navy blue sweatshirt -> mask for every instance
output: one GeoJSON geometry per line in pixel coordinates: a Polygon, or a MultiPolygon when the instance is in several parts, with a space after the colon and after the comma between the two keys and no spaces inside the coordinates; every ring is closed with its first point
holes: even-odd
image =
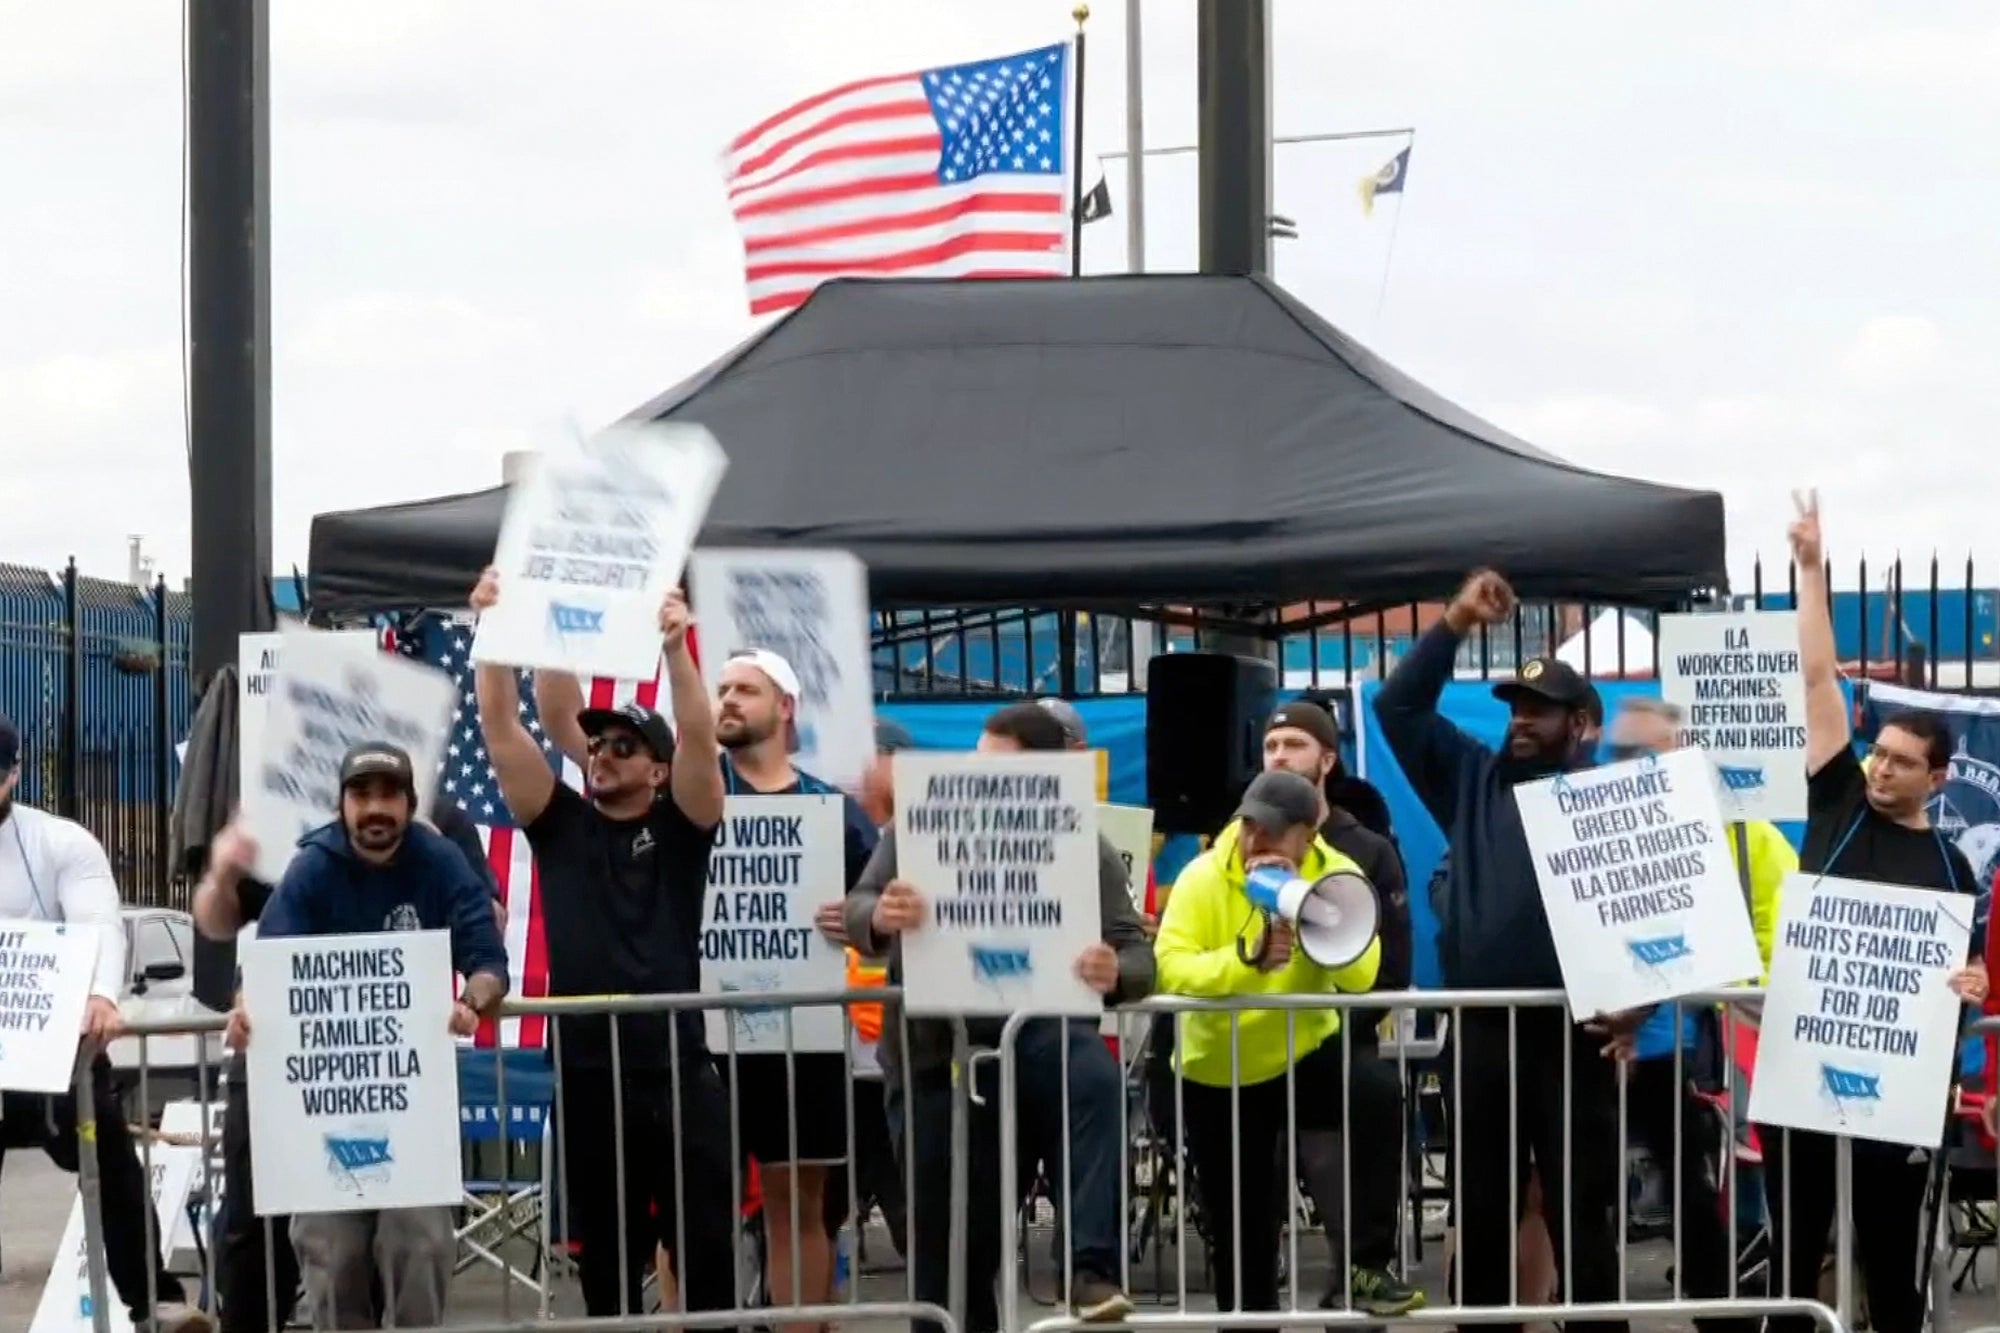
{"type": "Polygon", "coordinates": [[[1562,977],[1513,792],[1515,785],[1549,776],[1559,769],[1547,764],[1514,760],[1465,734],[1438,713],[1439,698],[1452,675],[1460,638],[1442,621],[1425,633],[1384,682],[1374,701],[1383,735],[1417,794],[1447,837],[1449,865],[1441,899],[1438,951],[1441,974],[1446,988],[1549,988],[1562,986],[1562,977]]]}
{"type": "Polygon", "coordinates": [[[335,822],[307,833],[259,918],[259,938],[375,933],[384,931],[448,929],[451,934],[453,967],[464,977],[486,971],[506,983],[508,976],[506,950],[493,916],[491,896],[460,851],[447,837],[421,824],[411,824],[400,847],[387,865],[370,864],[354,853],[342,824],[335,822]]]}

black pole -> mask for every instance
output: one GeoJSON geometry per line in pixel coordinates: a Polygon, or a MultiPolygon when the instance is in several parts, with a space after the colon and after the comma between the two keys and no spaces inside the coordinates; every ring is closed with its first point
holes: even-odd
{"type": "Polygon", "coordinates": [[[199,688],[236,655],[238,634],[272,626],[265,589],[271,565],[271,512],[268,137],[268,0],[187,0],[187,64],[190,387],[190,471],[193,605],[190,671],[199,688]]]}
{"type": "Polygon", "coordinates": [[[1268,274],[1270,267],[1269,223],[1272,210],[1269,27],[1268,0],[1198,0],[1199,185],[1200,272],[1212,274],[1268,274]]]}
{"type": "Polygon", "coordinates": [[[154,679],[154,789],[152,805],[154,820],[153,836],[155,851],[150,863],[157,868],[157,881],[152,887],[157,895],[153,901],[165,901],[165,894],[175,875],[175,868],[170,864],[173,775],[173,730],[170,715],[170,675],[172,663],[167,581],[163,575],[157,579],[153,590],[157,657],[154,679]]]}
{"type": "Polygon", "coordinates": [[[1084,219],[1085,182],[1084,151],[1084,107],[1086,39],[1084,24],[1089,14],[1088,5],[1080,4],[1072,11],[1077,27],[1074,43],[1073,118],[1072,206],[1070,211],[1071,277],[1082,276],[1082,259],[1081,244],[1084,219]]]}
{"type": "Polygon", "coordinates": [[[84,652],[78,569],[73,555],[65,567],[63,579],[63,601],[66,632],[65,685],[66,706],[62,715],[62,732],[59,751],[58,812],[73,821],[82,818],[82,774],[84,699],[84,652]]]}
{"type": "MultiPolygon", "coordinates": [[[[1197,18],[1200,271],[1205,274],[1240,275],[1269,274],[1269,220],[1272,211],[1269,28],[1269,0],[1198,0],[1197,18]]],[[[1212,630],[1199,633],[1201,648],[1268,660],[1282,649],[1275,641],[1276,615],[1263,616],[1272,627],[1273,640],[1212,630]]],[[[1259,617],[1259,607],[1226,608],[1232,618],[1259,617]]]]}

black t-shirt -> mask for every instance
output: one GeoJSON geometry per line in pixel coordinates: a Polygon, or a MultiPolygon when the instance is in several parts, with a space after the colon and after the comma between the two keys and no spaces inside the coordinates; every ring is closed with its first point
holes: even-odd
{"type": "MultiPolygon", "coordinates": [[[[696,828],[669,795],[660,795],[647,815],[623,821],[605,816],[576,790],[558,782],[545,811],[525,829],[536,858],[552,995],[653,994],[691,993],[700,990],[699,941],[710,854],[717,830],[696,828]]],[[[664,1068],[672,1055],[666,1013],[621,1015],[618,1020],[621,1068],[664,1068]]],[[[602,1067],[610,1063],[609,1019],[595,1016],[567,1018],[559,1026],[563,1063],[602,1067]]],[[[679,1053],[685,1061],[705,1054],[704,1019],[698,1010],[680,1011],[679,1053]]]]}
{"type": "MultiPolygon", "coordinates": [[[[1923,889],[1962,893],[1975,900],[1980,892],[1972,867],[1955,845],[1934,827],[1913,830],[1876,812],[1866,799],[1866,775],[1851,748],[1845,747],[1809,778],[1807,823],[1799,861],[1802,872],[1923,889]]],[[[1983,955],[1984,930],[1974,928],[1970,954],[1976,958],[1983,955]]]]}

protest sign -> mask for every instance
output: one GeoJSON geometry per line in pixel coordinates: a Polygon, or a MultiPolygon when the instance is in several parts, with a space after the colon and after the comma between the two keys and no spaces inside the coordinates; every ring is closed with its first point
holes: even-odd
{"type": "Polygon", "coordinates": [[[419,813],[428,812],[457,693],[451,679],[442,672],[395,655],[376,652],[361,655],[313,630],[286,630],[258,763],[243,778],[243,818],[258,846],[256,877],[277,884],[302,834],[339,818],[339,765],[349,747],[366,743],[397,745],[409,754],[416,776],[419,813]]]}
{"type": "Polygon", "coordinates": [[[257,940],[240,948],[245,1003],[252,1026],[246,1069],[252,1137],[252,1188],[259,1217],[459,1204],[462,1200],[456,1051],[449,1027],[452,966],[448,931],[401,932],[257,940]]]}
{"type": "MultiPolygon", "coordinates": [[[[83,1205],[80,1195],[74,1199],[28,1333],[92,1333],[96,1327],[90,1290],[83,1205]]],[[[197,1172],[202,1169],[199,1147],[156,1145],[151,1149],[151,1194],[156,1216],[155,1240],[187,1230],[186,1205],[197,1172]]],[[[110,1333],[133,1333],[133,1321],[106,1273],[106,1315],[110,1333]]]]}
{"type": "MultiPolygon", "coordinates": [[[[845,952],[814,928],[814,913],[821,905],[840,902],[846,892],[843,807],[839,796],[753,795],[728,797],[711,856],[705,919],[700,939],[702,991],[711,994],[842,990],[846,982],[845,952]]],[[[734,1048],[740,1053],[784,1052],[786,1044],[783,1006],[707,1012],[710,1050],[719,1053],[728,1049],[727,1019],[735,1019],[734,1048]]],[[[845,1048],[845,1026],[839,1006],[815,1006],[792,1011],[792,1050],[838,1052],[845,1048]]]]}
{"type": "Polygon", "coordinates": [[[873,680],[865,566],[850,553],[834,550],[770,550],[700,549],[690,560],[688,584],[692,605],[700,623],[703,675],[713,694],[729,657],[759,647],[783,656],[798,676],[802,697],[797,700],[795,765],[827,782],[848,787],[858,781],[873,757],[873,680]]]}
{"type": "Polygon", "coordinates": [[[624,423],[594,438],[581,456],[543,456],[529,477],[512,488],[493,559],[501,580],[500,602],[482,614],[472,643],[471,660],[623,679],[654,679],[661,649],[657,612],[666,593],[677,585],[727,461],[706,428],[680,423],[624,423]]]}
{"type": "Polygon", "coordinates": [[[1572,1012],[1578,1020],[1623,1011],[1755,978],[1760,970],[1756,942],[1731,858],[1708,760],[1699,750],[1679,750],[1520,785],[1515,794],[1572,1012]]]}
{"type": "Polygon", "coordinates": [[[1100,802],[1097,807],[1098,829],[1118,852],[1126,873],[1128,890],[1135,909],[1143,910],[1147,883],[1153,856],[1153,812],[1150,808],[1100,802]]]}
{"type": "Polygon", "coordinates": [[[1969,896],[1845,879],[1793,874],[1782,887],[1749,1106],[1752,1122],[1929,1148],[1942,1144],[1954,1052],[1959,1040],[1960,1000],[1949,990],[1946,979],[1966,962],[1974,900],[1969,896]]]}
{"type": "Polygon", "coordinates": [[[1707,752],[1720,779],[1725,819],[1791,821],[1806,817],[1805,695],[1798,643],[1798,620],[1796,612],[1757,611],[1722,614],[1661,615],[1657,640],[1661,695],[1684,712],[1679,743],[1707,752]]]}
{"type": "Polygon", "coordinates": [[[1093,760],[1078,752],[983,754],[904,751],[894,757],[898,870],[926,899],[923,924],[901,938],[905,1004],[911,1013],[1003,1015],[1022,1008],[1091,1016],[1100,1014],[1103,1000],[1074,974],[1077,958],[1102,936],[1093,760]]]}
{"type": "Polygon", "coordinates": [[[59,1093],[72,1089],[83,1015],[92,985],[100,946],[100,930],[98,926],[33,920],[0,921],[0,1091],[59,1093]]]}
{"type": "MultiPolygon", "coordinates": [[[[270,703],[280,669],[285,630],[239,634],[238,723],[239,784],[247,787],[260,762],[270,703]]],[[[318,632],[317,646],[330,650],[337,647],[351,650],[358,655],[380,653],[379,638],[374,630],[347,630],[318,632]]]]}

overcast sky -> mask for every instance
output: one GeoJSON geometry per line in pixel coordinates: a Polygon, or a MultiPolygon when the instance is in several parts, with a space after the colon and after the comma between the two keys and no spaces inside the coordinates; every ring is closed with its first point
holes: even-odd
{"type": "MultiPolygon", "coordinates": [[[[1362,218],[1355,183],[1396,151],[1394,140],[1279,150],[1277,204],[1305,233],[1279,249],[1278,280],[1419,379],[1518,434],[1583,465],[1724,492],[1734,569],[1782,550],[1790,487],[1817,484],[1835,552],[1978,554],[2000,581],[1994,430],[2000,392],[2000,9],[1987,3],[1691,0],[1652,7],[1573,0],[1400,4],[1275,0],[1276,121],[1281,134],[1416,126],[1408,195],[1362,218]]],[[[728,5],[629,0],[272,0],[275,559],[303,563],[313,513],[479,488],[499,480],[500,456],[618,416],[751,332],[716,156],[731,135],[794,99],[855,77],[1008,53],[1066,36],[1069,4],[1027,0],[740,0],[728,5]]],[[[0,1],[0,560],[54,567],[73,551],[91,574],[122,576],[127,534],[138,533],[174,579],[186,573],[189,530],[180,343],[181,6],[168,0],[0,1]]],[[[1194,0],[1146,0],[1146,134],[1154,147],[1194,141],[1194,0]]],[[[1124,144],[1123,4],[1097,3],[1091,23],[1086,150],[1124,144]]],[[[1192,158],[1150,170],[1149,259],[1154,268],[1192,268],[1197,254],[1192,158]]],[[[1123,226],[1114,220],[1087,229],[1087,268],[1125,267],[1123,226]]]]}

